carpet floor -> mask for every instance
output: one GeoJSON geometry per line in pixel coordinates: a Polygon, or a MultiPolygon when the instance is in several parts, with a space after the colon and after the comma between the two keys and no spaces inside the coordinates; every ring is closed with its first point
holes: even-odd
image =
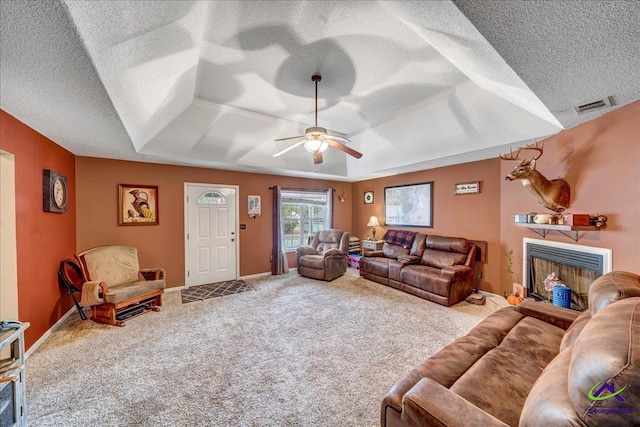
{"type": "Polygon", "coordinates": [[[447,308],[359,277],[356,270],[349,269],[350,273],[331,282],[306,279],[292,272],[287,275],[246,280],[256,291],[182,305],[179,292],[165,293],[163,309],[132,319],[122,328],[80,320],[76,312],[68,317],[27,360],[27,406],[29,426],[378,426],[380,402],[386,391],[412,367],[458,337],[464,334],[490,313],[486,307],[463,303],[447,308]]]}

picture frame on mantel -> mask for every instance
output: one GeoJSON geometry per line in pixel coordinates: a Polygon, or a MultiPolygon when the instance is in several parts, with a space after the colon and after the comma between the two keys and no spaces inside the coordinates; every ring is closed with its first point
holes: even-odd
{"type": "Polygon", "coordinates": [[[159,225],[159,201],[158,186],[127,184],[118,184],[118,225],[123,226],[154,225],[159,225]]]}

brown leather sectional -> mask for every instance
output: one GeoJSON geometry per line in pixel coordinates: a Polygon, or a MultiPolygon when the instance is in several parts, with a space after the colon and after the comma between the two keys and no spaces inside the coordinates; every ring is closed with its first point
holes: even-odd
{"type": "Polygon", "coordinates": [[[365,252],[359,262],[360,276],[407,292],[431,301],[448,306],[458,303],[472,293],[476,279],[474,271],[477,248],[476,244],[463,238],[428,235],[417,233],[410,248],[405,248],[399,245],[385,242],[382,250],[365,252]]]}
{"type": "Polygon", "coordinates": [[[640,275],[619,271],[604,275],[594,281],[589,290],[589,309],[582,313],[540,302],[525,301],[517,307],[504,308],[489,316],[468,333],[418,365],[394,385],[383,399],[381,407],[381,427],[416,426],[517,426],[523,427],[604,426],[640,426],[640,275]]]}

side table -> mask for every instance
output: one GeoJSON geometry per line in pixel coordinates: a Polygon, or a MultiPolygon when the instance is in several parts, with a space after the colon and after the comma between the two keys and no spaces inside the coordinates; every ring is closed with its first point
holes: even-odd
{"type": "Polygon", "coordinates": [[[385,242],[384,240],[362,240],[361,242],[362,254],[363,256],[365,252],[371,251],[382,250],[383,246],[385,242]]]}

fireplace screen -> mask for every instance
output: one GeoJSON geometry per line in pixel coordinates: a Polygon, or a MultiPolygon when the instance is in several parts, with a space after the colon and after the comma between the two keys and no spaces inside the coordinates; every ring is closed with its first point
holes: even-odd
{"type": "Polygon", "coordinates": [[[600,254],[577,250],[569,249],[565,247],[557,247],[533,243],[526,243],[526,284],[529,295],[539,300],[552,302],[552,293],[545,289],[544,282],[549,274],[555,273],[564,286],[571,289],[571,309],[583,311],[589,307],[588,292],[590,284],[598,277],[604,274],[604,257],[600,254]]]}
{"type": "Polygon", "coordinates": [[[545,290],[544,281],[548,274],[555,272],[564,286],[571,288],[571,308],[575,310],[583,311],[588,308],[588,294],[589,286],[600,274],[596,271],[572,266],[534,257],[532,257],[530,265],[531,269],[531,281],[533,294],[539,298],[550,302],[551,293],[545,290]]]}

